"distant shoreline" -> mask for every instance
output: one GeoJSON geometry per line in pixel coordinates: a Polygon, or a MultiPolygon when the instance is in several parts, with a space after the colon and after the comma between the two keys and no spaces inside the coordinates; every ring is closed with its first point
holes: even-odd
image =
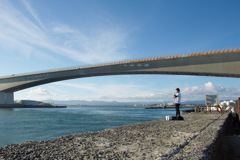
{"type": "MultiPolygon", "coordinates": [[[[164,109],[171,108],[175,108],[175,106],[173,105],[167,105],[166,108],[162,107],[164,106],[147,105],[66,105],[68,104],[60,105],[34,105],[18,104],[0,104],[0,108],[31,108],[59,108],[76,107],[138,107],[154,109],[164,109]]],[[[180,108],[191,108],[195,107],[195,105],[181,105],[180,108]]]]}
{"type": "MultiPolygon", "coordinates": [[[[147,105],[70,105],[64,104],[64,106],[75,107],[73,106],[80,107],[141,107],[145,108],[148,107],[159,108],[163,108],[163,106],[147,105]]],[[[183,108],[187,108],[185,107],[191,108],[196,106],[194,105],[182,105],[179,107],[183,108]]],[[[175,106],[171,105],[167,105],[166,108],[175,108],[175,106]]]]}

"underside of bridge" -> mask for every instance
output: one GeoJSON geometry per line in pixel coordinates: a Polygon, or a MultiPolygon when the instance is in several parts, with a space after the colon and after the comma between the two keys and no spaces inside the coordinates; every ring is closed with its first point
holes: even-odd
{"type": "Polygon", "coordinates": [[[224,77],[240,77],[240,49],[223,51],[214,52],[200,53],[188,55],[165,57],[153,58],[149,59],[137,60],[107,64],[84,67],[67,68],[65,69],[48,71],[44,72],[39,72],[28,74],[16,75],[5,77],[0,77],[0,104],[14,104],[14,92],[24,89],[40,85],[59,81],[77,78],[91,77],[96,76],[119,75],[142,74],[161,74],[184,75],[213,76],[224,77]]]}

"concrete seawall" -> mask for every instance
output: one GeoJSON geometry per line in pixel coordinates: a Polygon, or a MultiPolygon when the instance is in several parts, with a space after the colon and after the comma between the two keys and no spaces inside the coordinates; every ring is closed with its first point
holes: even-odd
{"type": "Polygon", "coordinates": [[[213,151],[215,142],[228,115],[229,114],[184,114],[185,121],[167,121],[162,119],[153,121],[130,125],[115,128],[107,129],[103,131],[86,133],[64,136],[48,141],[30,142],[14,145],[10,145],[0,148],[0,159],[139,159],[201,159],[211,159],[211,155],[213,151]]]}

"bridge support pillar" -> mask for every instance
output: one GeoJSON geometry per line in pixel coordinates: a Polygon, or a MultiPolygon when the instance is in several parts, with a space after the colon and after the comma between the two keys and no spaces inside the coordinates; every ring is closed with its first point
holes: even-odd
{"type": "Polygon", "coordinates": [[[0,104],[14,104],[14,96],[13,92],[0,92],[0,104]]]}

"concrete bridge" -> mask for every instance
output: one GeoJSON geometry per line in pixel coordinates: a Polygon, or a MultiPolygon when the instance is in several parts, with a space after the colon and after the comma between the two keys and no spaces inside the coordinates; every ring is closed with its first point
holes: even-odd
{"type": "Polygon", "coordinates": [[[97,65],[78,67],[55,70],[25,74],[8,76],[6,77],[0,77],[0,104],[14,104],[14,92],[39,85],[65,80],[77,78],[90,77],[97,76],[118,75],[141,74],[161,74],[184,75],[213,76],[224,77],[240,77],[240,49],[235,49],[233,50],[227,50],[210,52],[190,54],[181,55],[165,57],[161,57],[145,59],[127,61],[119,62],[97,65]]]}

